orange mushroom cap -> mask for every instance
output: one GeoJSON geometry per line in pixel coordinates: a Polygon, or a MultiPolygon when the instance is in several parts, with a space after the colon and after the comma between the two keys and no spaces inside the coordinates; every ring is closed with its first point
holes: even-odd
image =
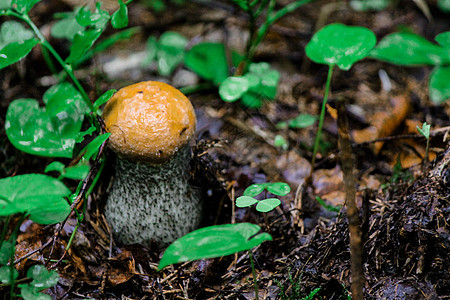
{"type": "Polygon", "coordinates": [[[136,161],[154,164],[161,164],[168,160],[179,150],[186,146],[194,135],[196,124],[196,116],[192,105],[186,96],[175,88],[162,82],[148,81],[131,85],[120,89],[107,103],[104,109],[103,116],[105,122],[106,130],[111,133],[108,145],[119,157],[136,161]]]}

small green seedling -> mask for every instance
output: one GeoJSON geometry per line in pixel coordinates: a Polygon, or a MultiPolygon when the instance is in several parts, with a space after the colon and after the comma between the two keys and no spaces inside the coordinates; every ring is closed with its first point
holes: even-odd
{"type": "Polygon", "coordinates": [[[281,135],[276,135],[274,138],[274,139],[273,143],[276,148],[280,148],[284,151],[288,150],[289,146],[289,144],[287,140],[281,135]]]}
{"type": "Polygon", "coordinates": [[[232,224],[219,225],[202,228],[194,231],[178,239],[169,246],[164,253],[159,264],[158,271],[169,265],[187,261],[219,257],[233,254],[242,251],[248,250],[253,274],[255,294],[255,299],[258,299],[258,289],[255,269],[251,249],[260,245],[265,241],[272,241],[271,235],[267,233],[261,233],[257,234],[261,229],[258,225],[247,223],[232,224]]]}
{"type": "Polygon", "coordinates": [[[341,208],[341,205],[333,206],[335,205],[326,204],[325,201],[318,196],[316,196],[316,201],[323,207],[327,210],[333,212],[339,212],[341,208]]]}
{"type": "Polygon", "coordinates": [[[438,44],[434,44],[422,37],[413,33],[407,32],[400,32],[391,34],[383,38],[374,49],[370,51],[370,56],[377,59],[399,65],[407,66],[430,65],[435,67],[429,78],[429,96],[432,101],[437,104],[441,103],[450,98],[450,81],[447,79],[450,78],[450,31],[438,34],[435,38],[438,44]]]}
{"type": "Polygon", "coordinates": [[[261,200],[258,200],[254,198],[265,190],[275,195],[280,196],[285,196],[290,192],[290,188],[288,184],[281,182],[277,182],[275,183],[271,183],[253,184],[244,190],[244,195],[237,198],[236,201],[236,206],[241,207],[249,207],[257,203],[256,210],[260,212],[267,212],[271,211],[282,203],[278,198],[269,198],[261,200]]]}
{"type": "Polygon", "coordinates": [[[306,54],[312,61],[321,64],[325,64],[329,66],[323,103],[322,104],[317,133],[315,139],[312,160],[312,164],[311,173],[314,167],[323,125],[330,86],[334,66],[338,66],[342,70],[349,70],[353,64],[367,56],[376,43],[376,38],[374,33],[367,28],[356,26],[349,26],[335,23],[326,26],[319,30],[312,38],[305,48],[306,54]]]}
{"type": "Polygon", "coordinates": [[[263,100],[272,100],[275,98],[280,76],[279,72],[273,69],[271,69],[269,63],[252,63],[249,67],[249,72],[242,76],[232,76],[225,79],[219,87],[219,94],[223,101],[228,102],[233,102],[241,98],[241,103],[248,108],[260,108],[263,104],[263,100]]]}
{"type": "Polygon", "coordinates": [[[171,74],[176,67],[182,63],[185,59],[186,47],[189,41],[183,36],[178,33],[169,31],[161,34],[159,41],[154,37],[150,37],[147,42],[147,52],[148,54],[147,63],[156,62],[159,74],[163,76],[167,76],[171,74]]]}
{"type": "Polygon", "coordinates": [[[351,0],[349,4],[352,9],[359,11],[366,11],[371,10],[380,11],[386,9],[391,3],[392,5],[393,0],[351,0]]]}
{"type": "Polygon", "coordinates": [[[306,114],[299,114],[298,116],[294,118],[287,121],[280,122],[276,125],[278,129],[282,129],[288,127],[292,129],[299,129],[306,128],[313,125],[317,121],[317,117],[312,115],[306,114]]]}
{"type": "Polygon", "coordinates": [[[424,162],[425,164],[428,162],[429,152],[430,131],[430,127],[432,127],[426,122],[424,122],[421,129],[419,126],[416,126],[419,133],[425,137],[426,139],[426,146],[424,162]]]}

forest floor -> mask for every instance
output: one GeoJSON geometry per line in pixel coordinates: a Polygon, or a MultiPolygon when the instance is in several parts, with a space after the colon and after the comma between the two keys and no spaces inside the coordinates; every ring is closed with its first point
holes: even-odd
{"type": "MultiPolygon", "coordinates": [[[[253,249],[260,299],[301,299],[320,287],[313,299],[347,299],[351,289],[349,232],[345,211],[345,193],[338,142],[337,124],[331,113],[326,114],[322,147],[315,166],[311,165],[312,148],[317,126],[300,129],[279,128],[275,124],[294,118],[300,113],[318,115],[324,94],[328,66],[314,64],[305,55],[305,46],[318,28],[330,23],[365,26],[374,32],[378,40],[404,26],[431,41],[437,34],[450,29],[450,16],[437,9],[435,1],[427,1],[433,20],[429,20],[413,1],[401,1],[381,11],[356,12],[350,8],[347,1],[327,1],[317,0],[282,18],[273,26],[257,51],[254,60],[267,62],[281,74],[276,100],[265,103],[261,109],[248,109],[237,103],[224,103],[214,88],[188,94],[197,112],[197,137],[194,153],[196,161],[193,183],[207,189],[205,225],[247,222],[260,225],[263,231],[271,234],[274,239],[253,249]],[[250,184],[264,182],[287,182],[291,188],[279,208],[264,215],[253,209],[234,208],[234,201],[250,184]],[[274,137],[280,134],[289,144],[287,150],[274,146],[274,137]],[[320,205],[315,198],[320,197],[326,205],[320,205]],[[306,180],[313,166],[312,177],[306,180]]],[[[432,69],[428,67],[406,68],[370,59],[357,62],[349,71],[336,70],[333,75],[329,105],[335,108],[339,99],[345,99],[350,130],[357,188],[357,204],[361,212],[363,240],[363,266],[366,278],[365,295],[366,299],[450,299],[449,225],[450,219],[450,154],[449,149],[450,101],[438,105],[431,102],[428,95],[427,80],[432,69]],[[426,142],[416,130],[425,121],[432,126],[430,162],[423,163],[426,142]],[[370,134],[368,128],[378,128],[370,134]],[[388,80],[390,87],[381,81],[388,80]]],[[[157,266],[164,249],[146,248],[140,245],[123,246],[113,241],[103,213],[109,185],[113,176],[114,164],[110,162],[87,202],[86,216],[75,236],[72,246],[57,268],[60,283],[46,292],[56,299],[255,299],[248,251],[224,257],[184,263],[168,267],[158,272],[157,266]]],[[[229,48],[244,51],[248,20],[229,1],[188,1],[180,6],[170,4],[163,12],[155,13],[140,0],[129,6],[130,25],[142,28],[138,34],[97,55],[76,73],[93,97],[109,89],[117,89],[139,81],[162,80],[179,88],[202,81],[195,74],[180,66],[170,77],[157,76],[154,66],[142,67],[132,61],[141,61],[147,39],[169,31],[180,32],[192,42],[205,41],[224,42],[229,48]]],[[[22,153],[9,144],[4,128],[6,110],[11,101],[18,98],[42,98],[49,74],[41,55],[33,50],[32,55],[19,64],[1,71],[2,94],[0,98],[0,177],[31,173],[41,173],[51,160],[22,153]]],[[[43,226],[27,221],[22,225],[15,257],[20,258],[34,249],[44,249],[19,263],[18,268],[22,273],[30,265],[48,258],[60,260],[77,220],[71,218],[54,244],[42,247],[57,231],[56,226],[43,226]]],[[[36,6],[36,23],[43,27],[49,15],[71,8],[61,2],[44,1],[36,6]]],[[[68,51],[62,42],[52,41],[60,51],[68,51]]],[[[278,6],[286,5],[289,1],[279,0],[278,6]]]]}

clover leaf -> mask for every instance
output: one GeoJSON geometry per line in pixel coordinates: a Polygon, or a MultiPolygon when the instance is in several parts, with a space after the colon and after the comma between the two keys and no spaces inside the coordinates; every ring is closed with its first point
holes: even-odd
{"type": "Polygon", "coordinates": [[[351,26],[335,23],[326,26],[319,30],[313,37],[307,45],[305,49],[307,56],[313,61],[320,64],[336,65],[343,70],[349,70],[354,63],[366,57],[371,49],[376,45],[376,38],[373,32],[366,28],[358,26],[351,26]]]}

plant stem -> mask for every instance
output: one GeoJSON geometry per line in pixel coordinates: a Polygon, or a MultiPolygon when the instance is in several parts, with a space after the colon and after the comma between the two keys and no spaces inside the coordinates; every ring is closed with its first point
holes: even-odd
{"type": "Polygon", "coordinates": [[[363,252],[362,242],[361,221],[359,217],[359,210],[356,204],[356,182],[354,174],[354,164],[352,154],[352,152],[344,101],[339,99],[337,104],[338,110],[338,134],[341,162],[341,166],[343,173],[343,178],[345,189],[348,225],[350,236],[351,279],[351,283],[352,299],[357,300],[364,300],[364,295],[363,291],[366,281],[363,266],[362,252],[363,252]]]}
{"type": "Polygon", "coordinates": [[[311,164],[311,168],[310,175],[312,175],[312,174],[316,160],[316,156],[318,151],[324,120],[326,110],[326,106],[331,83],[333,69],[334,65],[329,65],[329,67],[326,85],[325,89],[324,98],[322,104],[318,128],[315,138],[314,144],[313,153],[311,164]]]}
{"type": "Polygon", "coordinates": [[[255,298],[257,300],[259,300],[259,291],[257,281],[257,277],[254,263],[253,256],[251,250],[248,250],[249,256],[250,261],[251,265],[252,272],[254,284],[255,298]]]}
{"type": "Polygon", "coordinates": [[[27,214],[23,213],[22,213],[20,218],[14,229],[14,230],[10,238],[12,245],[13,245],[10,256],[10,284],[11,282],[10,291],[10,299],[13,300],[15,297],[14,290],[15,286],[14,271],[15,270],[14,265],[14,259],[16,246],[16,242],[19,229],[22,223],[25,219],[27,214]]]}
{"type": "Polygon", "coordinates": [[[87,94],[82,86],[78,80],[74,75],[72,67],[64,62],[64,61],[42,34],[39,29],[29,17],[27,14],[20,14],[13,11],[9,9],[7,10],[5,15],[13,16],[25,22],[32,29],[35,34],[39,39],[43,47],[47,49],[51,53],[71,79],[81,94],[84,101],[89,108],[92,113],[94,108],[87,94]]]}
{"type": "Polygon", "coordinates": [[[11,217],[11,215],[9,215],[5,217],[3,226],[0,238],[0,247],[1,247],[3,242],[5,239],[7,233],[8,227],[11,217]]]}

